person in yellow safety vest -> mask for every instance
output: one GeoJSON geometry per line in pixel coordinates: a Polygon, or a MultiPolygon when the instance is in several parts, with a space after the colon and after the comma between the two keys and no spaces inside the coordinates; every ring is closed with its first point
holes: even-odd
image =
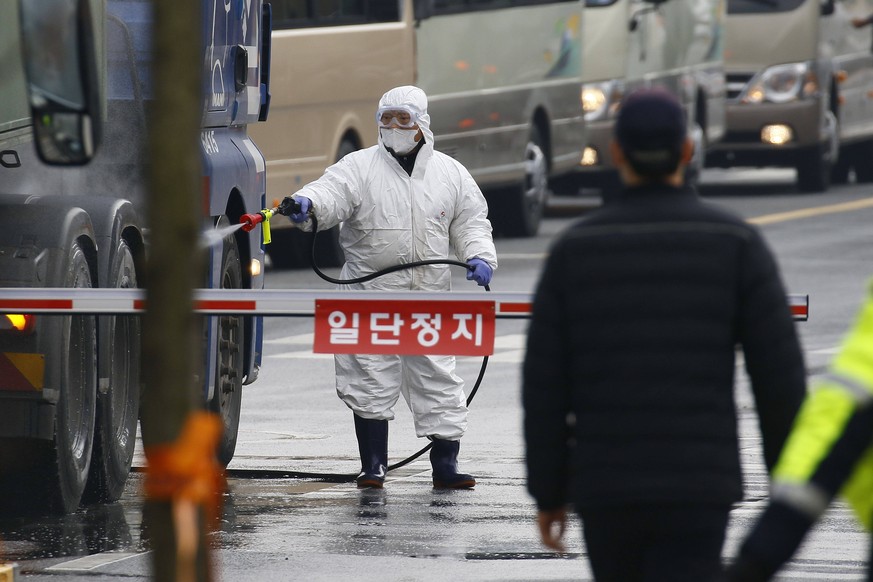
{"type": "MultiPolygon", "coordinates": [[[[730,582],[752,582],[769,580],[794,553],[808,532],[837,494],[841,494],[851,506],[866,530],[873,531],[873,281],[870,282],[866,301],[826,375],[814,381],[773,471],[770,502],[742,545],[737,559],[728,567],[727,578],[730,582]]],[[[873,570],[868,562],[867,581],[873,580],[873,570]]]]}

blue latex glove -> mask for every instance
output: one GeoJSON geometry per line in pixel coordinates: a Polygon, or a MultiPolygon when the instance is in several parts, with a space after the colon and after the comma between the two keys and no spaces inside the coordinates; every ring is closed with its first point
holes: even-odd
{"type": "Polygon", "coordinates": [[[479,286],[487,286],[491,281],[493,270],[487,262],[479,258],[473,258],[466,262],[472,268],[468,270],[466,276],[467,280],[475,280],[479,286]]]}
{"type": "Polygon", "coordinates": [[[289,216],[290,220],[296,223],[304,223],[309,217],[308,215],[312,207],[312,204],[310,199],[304,196],[295,196],[293,197],[287,197],[283,200],[278,209],[279,213],[289,216]],[[293,206],[295,202],[300,205],[300,212],[293,212],[293,206]]]}

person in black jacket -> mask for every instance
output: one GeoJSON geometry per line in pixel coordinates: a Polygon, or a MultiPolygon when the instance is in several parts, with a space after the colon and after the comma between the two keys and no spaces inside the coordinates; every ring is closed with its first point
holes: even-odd
{"type": "Polygon", "coordinates": [[[669,581],[703,582],[721,577],[721,552],[731,505],[743,497],[734,394],[735,351],[741,345],[757,408],[767,466],[773,466],[805,394],[805,369],[802,353],[777,263],[758,230],[738,217],[706,203],[682,179],[694,147],[687,136],[685,112],[673,95],[662,89],[642,89],[627,96],[619,112],[611,151],[625,185],[618,199],[581,219],[554,242],[537,287],[527,341],[522,388],[528,490],[538,506],[537,520],[543,544],[560,552],[569,504],[579,515],[592,572],[598,582],[669,581]]]}

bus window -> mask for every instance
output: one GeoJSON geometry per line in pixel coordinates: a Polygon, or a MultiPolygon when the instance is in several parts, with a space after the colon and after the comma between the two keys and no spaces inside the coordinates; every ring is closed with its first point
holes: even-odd
{"type": "Polygon", "coordinates": [[[273,9],[274,30],[311,27],[347,25],[398,21],[400,16],[398,0],[277,0],[272,3],[273,9]]]}

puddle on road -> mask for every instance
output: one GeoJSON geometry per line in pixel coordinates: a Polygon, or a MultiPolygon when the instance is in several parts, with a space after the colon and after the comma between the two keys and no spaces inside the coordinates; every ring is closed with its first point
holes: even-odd
{"type": "MultiPolygon", "coordinates": [[[[229,492],[225,495],[220,521],[210,538],[213,548],[220,550],[258,548],[267,543],[287,544],[289,551],[324,552],[327,543],[331,553],[427,557],[432,554],[470,560],[540,559],[540,557],[483,552],[470,554],[471,545],[457,542],[453,532],[465,527],[484,527],[486,541],[471,546],[482,550],[490,549],[506,527],[515,528],[513,521],[521,519],[516,512],[484,509],[473,491],[435,491],[431,489],[430,466],[405,467],[391,472],[383,490],[358,490],[353,482],[339,484],[313,480],[228,478],[229,492]]],[[[0,562],[17,562],[25,567],[45,568],[45,560],[55,561],[99,554],[143,553],[149,550],[148,528],[143,525],[142,472],[133,472],[124,495],[118,503],[91,507],[66,516],[0,517],[0,562]]]]}
{"type": "Polygon", "coordinates": [[[141,509],[133,508],[117,503],[113,503],[80,510],[71,515],[9,518],[0,518],[0,563],[89,555],[106,552],[127,551],[140,551],[140,533],[141,509]]]}

